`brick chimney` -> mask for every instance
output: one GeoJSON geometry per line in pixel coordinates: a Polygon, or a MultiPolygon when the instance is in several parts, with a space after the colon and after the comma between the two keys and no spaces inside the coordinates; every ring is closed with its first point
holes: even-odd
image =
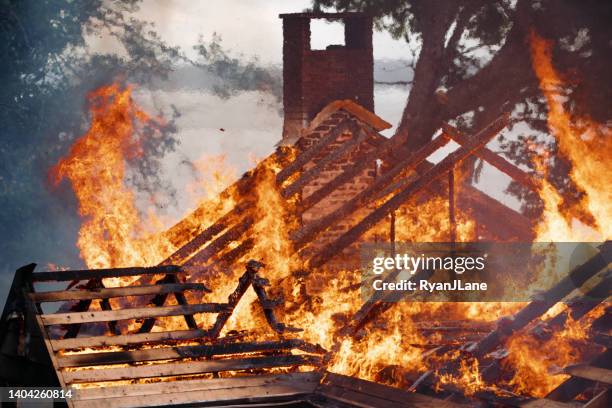
{"type": "Polygon", "coordinates": [[[330,102],[341,99],[350,99],[373,112],[374,108],[373,87],[372,17],[363,13],[348,12],[346,13],[302,13],[282,14],[278,17],[283,18],[283,49],[284,115],[283,142],[290,143],[298,137],[301,129],[305,128],[318,112],[330,102]],[[342,21],[344,24],[345,46],[330,46],[324,50],[310,50],[310,23],[311,19],[324,19],[342,21]]]}

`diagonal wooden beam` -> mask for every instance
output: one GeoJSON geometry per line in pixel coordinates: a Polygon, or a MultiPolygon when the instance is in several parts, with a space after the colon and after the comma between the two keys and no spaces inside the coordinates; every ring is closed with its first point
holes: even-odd
{"type": "Polygon", "coordinates": [[[364,233],[381,220],[389,213],[397,208],[414,195],[439,178],[447,174],[449,170],[472,154],[476,150],[483,146],[507,124],[507,115],[503,115],[480,131],[466,146],[462,146],[430,169],[422,174],[413,182],[366,217],[342,235],[334,242],[323,249],[310,259],[309,266],[314,268],[319,267],[338,254],[345,248],[354,242],[364,233]]]}
{"type": "Polygon", "coordinates": [[[359,193],[334,211],[320,218],[313,221],[300,230],[293,236],[295,248],[300,248],[304,246],[319,234],[340,220],[343,219],[364,206],[378,197],[380,192],[390,185],[394,178],[404,171],[409,169],[413,169],[430,155],[438,149],[448,143],[448,139],[444,137],[438,137],[412,154],[397,163],[390,169],[374,180],[373,183],[359,193]]]}
{"type": "MultiPolygon", "coordinates": [[[[505,319],[504,324],[498,324],[498,328],[476,343],[465,349],[470,355],[480,360],[505,341],[508,337],[527,326],[531,322],[545,313],[558,302],[562,300],[575,289],[580,287],[588,280],[610,264],[612,257],[612,241],[607,241],[599,247],[599,253],[581,265],[573,269],[568,275],[547,291],[531,302],[517,313],[510,319],[505,319]]],[[[434,372],[430,370],[422,375],[411,387],[411,391],[417,391],[432,384],[434,372]]],[[[546,397],[555,400],[562,400],[555,397],[564,398],[567,393],[562,384],[556,389],[560,391],[554,391],[546,397]]],[[[452,360],[439,371],[443,373],[453,369],[459,364],[459,360],[452,360]]],[[[572,389],[572,378],[567,386],[572,389]]]]}
{"type": "Polygon", "coordinates": [[[217,235],[223,231],[240,216],[253,206],[252,201],[244,201],[239,203],[199,234],[193,239],[181,247],[160,264],[163,265],[181,263],[195,253],[199,249],[217,235]]]}
{"type": "Polygon", "coordinates": [[[342,121],[328,132],[327,134],[311,147],[298,155],[293,162],[282,169],[276,176],[276,183],[281,184],[292,175],[298,171],[306,164],[319,154],[324,148],[332,143],[342,134],[350,128],[350,124],[355,122],[348,118],[342,121]]]}
{"type": "MultiPolygon", "coordinates": [[[[535,192],[539,192],[539,183],[535,180],[533,176],[527,173],[501,156],[492,151],[486,147],[483,147],[474,152],[475,155],[484,160],[501,171],[506,174],[519,183],[535,192]]],[[[468,139],[464,134],[454,127],[444,123],[443,130],[446,135],[462,146],[468,143],[468,139]]]]}
{"type": "Polygon", "coordinates": [[[317,177],[329,164],[334,162],[343,157],[366,140],[367,134],[359,128],[355,122],[351,121],[348,125],[348,130],[353,136],[351,139],[345,142],[339,147],[323,157],[315,166],[308,170],[304,171],[296,181],[282,190],[281,194],[285,199],[297,193],[308,183],[317,177]]]}
{"type": "Polygon", "coordinates": [[[225,248],[232,242],[237,240],[253,226],[254,222],[254,218],[246,216],[248,217],[239,221],[231,228],[211,242],[211,243],[199,251],[183,264],[186,269],[197,264],[203,264],[216,254],[225,248]]]}

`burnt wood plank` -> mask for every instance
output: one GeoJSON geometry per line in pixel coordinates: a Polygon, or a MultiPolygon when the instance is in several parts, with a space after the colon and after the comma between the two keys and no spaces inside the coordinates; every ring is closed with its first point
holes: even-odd
{"type": "Polygon", "coordinates": [[[179,291],[191,290],[211,292],[204,284],[198,283],[181,283],[179,284],[149,285],[120,287],[112,288],[105,288],[98,290],[78,290],[56,291],[30,293],[29,295],[32,300],[36,302],[50,302],[76,300],[112,298],[130,296],[153,295],[164,293],[173,293],[179,291]]]}
{"type": "Polygon", "coordinates": [[[285,199],[297,193],[308,183],[313,180],[324,170],[327,165],[334,162],[343,157],[362,143],[364,142],[367,136],[365,132],[361,131],[353,121],[349,126],[349,129],[353,137],[334,150],[329,154],[325,155],[315,166],[303,172],[298,179],[281,191],[281,194],[285,199]]]}
{"type": "MultiPolygon", "coordinates": [[[[546,313],[551,307],[571,293],[575,288],[580,287],[590,278],[609,265],[612,258],[612,241],[607,241],[599,247],[599,253],[581,265],[573,269],[568,275],[547,291],[539,295],[537,299],[531,302],[503,324],[482,339],[466,348],[467,352],[472,356],[481,359],[505,341],[511,335],[527,326],[530,322],[546,313]]],[[[546,398],[558,401],[568,401],[572,399],[588,386],[591,381],[580,378],[571,377],[548,394],[546,398]]],[[[431,385],[433,381],[433,371],[429,370],[423,374],[413,384],[410,389],[417,391],[431,385]]],[[[456,368],[460,360],[455,360],[446,364],[440,371],[444,373],[456,368]]],[[[599,359],[609,358],[610,349],[597,358],[594,365],[599,365],[599,359]]]]}
{"type": "Polygon", "coordinates": [[[563,373],[576,377],[582,378],[590,380],[597,382],[602,382],[609,385],[612,385],[612,370],[598,367],[592,366],[588,364],[576,364],[564,368],[563,373]]]}
{"type": "Polygon", "coordinates": [[[36,282],[49,281],[68,281],[97,279],[115,277],[160,274],[180,273],[182,271],[179,265],[161,265],[160,266],[148,267],[111,268],[107,269],[72,270],[48,272],[37,272],[32,274],[32,281],[36,282]]]}
{"type": "Polygon", "coordinates": [[[233,312],[233,311],[246,291],[252,283],[257,272],[263,265],[257,262],[250,261],[247,265],[244,273],[239,279],[237,287],[228,297],[228,308],[223,312],[219,314],[213,326],[210,330],[211,337],[216,338],[220,335],[221,331],[233,312]]]}
{"type": "Polygon", "coordinates": [[[158,386],[161,393],[147,395],[111,398],[81,401],[75,401],[75,407],[94,408],[116,408],[151,407],[155,406],[168,407],[172,406],[191,407],[200,406],[236,408],[245,407],[263,407],[272,408],[278,405],[279,408],[287,405],[288,401],[292,405],[303,401],[308,393],[308,389],[299,388],[299,384],[270,384],[259,386],[230,388],[218,390],[206,390],[186,391],[174,393],[165,391],[165,382],[158,386]]]}
{"type": "Polygon", "coordinates": [[[208,303],[206,304],[200,304],[158,307],[151,307],[124,309],[109,311],[97,311],[64,313],[46,314],[41,315],[42,320],[45,325],[70,324],[77,324],[142,318],[151,317],[176,316],[197,313],[218,313],[227,309],[225,304],[208,303]]]}
{"type": "Polygon", "coordinates": [[[227,247],[230,243],[237,240],[250,229],[254,222],[253,218],[247,217],[239,221],[231,228],[211,242],[210,244],[203,248],[182,265],[186,268],[199,264],[203,264],[220,251],[227,247]]]}
{"type": "Polygon", "coordinates": [[[388,214],[437,179],[447,174],[447,172],[474,152],[483,146],[507,124],[507,114],[488,125],[474,136],[468,145],[462,147],[450,154],[444,159],[420,175],[414,182],[377,208],[333,242],[312,257],[309,262],[310,267],[320,267],[351,244],[388,214]]]}
{"type": "MultiPolygon", "coordinates": [[[[539,183],[535,180],[533,176],[525,172],[501,156],[492,151],[486,147],[482,147],[474,152],[474,154],[487,162],[509,176],[516,181],[535,192],[539,192],[539,183]]],[[[443,129],[445,134],[459,144],[463,146],[470,142],[468,138],[457,129],[447,124],[444,124],[443,129]]]]}
{"type": "Polygon", "coordinates": [[[413,169],[435,151],[448,142],[448,139],[442,137],[436,139],[400,161],[387,171],[377,178],[365,189],[346,202],[336,210],[310,223],[293,235],[295,248],[300,248],[307,244],[320,233],[339,221],[366,205],[376,197],[379,193],[383,189],[393,182],[394,178],[404,171],[409,169],[413,169]]]}
{"type": "Polygon", "coordinates": [[[433,408],[436,407],[444,408],[459,407],[463,405],[452,402],[402,390],[373,382],[360,379],[332,373],[326,373],[321,381],[321,385],[316,391],[335,399],[339,399],[346,402],[361,403],[359,406],[379,407],[394,406],[404,407],[409,406],[433,408]]]}
{"type": "Polygon", "coordinates": [[[119,345],[131,346],[146,343],[155,344],[153,343],[193,340],[207,338],[208,334],[207,330],[198,329],[196,330],[186,330],[168,331],[149,333],[141,333],[111,336],[102,336],[82,337],[66,339],[50,340],[52,348],[56,351],[68,349],[75,349],[89,347],[101,347],[119,345]]]}
{"type": "Polygon", "coordinates": [[[249,209],[251,208],[253,203],[250,201],[244,201],[236,205],[229,211],[217,220],[194,238],[177,250],[161,264],[181,263],[197,251],[213,238],[227,228],[249,209]]]}
{"type": "Polygon", "coordinates": [[[156,395],[162,393],[170,393],[196,391],[204,393],[216,390],[230,390],[240,388],[247,388],[269,385],[287,384],[312,393],[318,384],[322,374],[316,371],[284,374],[262,374],[255,376],[244,376],[224,378],[203,378],[199,379],[165,382],[133,384],[122,386],[116,386],[89,388],[75,390],[74,399],[82,401],[109,398],[151,395],[156,395]]]}
{"type": "Polygon", "coordinates": [[[300,170],[303,166],[314,158],[321,151],[327,146],[333,142],[342,134],[349,129],[349,125],[355,121],[348,119],[344,119],[343,121],[332,129],[315,144],[305,151],[300,153],[295,159],[295,160],[283,168],[276,176],[276,183],[281,184],[296,172],[300,170]]]}
{"type": "Polygon", "coordinates": [[[599,247],[599,253],[581,265],[577,267],[550,289],[539,296],[538,299],[531,302],[524,308],[518,312],[508,324],[501,327],[492,332],[468,350],[479,359],[499,345],[502,341],[513,333],[523,328],[532,321],[541,316],[556,303],[560,301],[573,291],[577,287],[581,287],[585,282],[596,274],[601,270],[609,265],[612,258],[612,241],[607,241],[599,247]]]}
{"type": "Polygon", "coordinates": [[[321,351],[314,346],[297,339],[288,340],[259,342],[231,343],[222,344],[187,346],[158,348],[130,351],[99,352],[59,356],[57,359],[59,367],[76,367],[128,363],[142,361],[147,361],[210,357],[212,356],[247,353],[278,351],[285,351],[296,349],[308,352],[321,351]]]}
{"type": "Polygon", "coordinates": [[[317,356],[289,355],[278,355],[280,356],[260,357],[222,360],[192,361],[181,363],[157,364],[115,368],[97,369],[70,371],[64,371],[64,377],[67,383],[82,382],[94,382],[118,380],[141,378],[175,376],[194,374],[257,369],[303,365],[312,366],[320,366],[321,358],[317,356]]]}

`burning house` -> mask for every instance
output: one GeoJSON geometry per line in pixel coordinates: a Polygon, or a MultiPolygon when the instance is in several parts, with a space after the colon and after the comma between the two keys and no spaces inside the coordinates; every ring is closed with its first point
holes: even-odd
{"type": "MultiPolygon", "coordinates": [[[[470,136],[446,123],[437,137],[416,151],[405,147],[404,141],[379,134],[391,125],[374,113],[373,82],[372,18],[362,13],[283,13],[284,127],[277,150],[221,193],[163,233],[133,243],[122,235],[132,204],[117,202],[118,229],[90,221],[78,239],[89,269],[37,272],[34,263],[17,270],[1,323],[1,374],[7,384],[71,386],[76,392],[68,404],[75,407],[202,406],[376,407],[527,406],[535,407],[606,406],[612,381],[608,304],[579,298],[565,303],[576,288],[595,278],[587,292],[607,299],[610,289],[609,267],[612,251],[609,241],[545,293],[529,302],[477,303],[390,302],[376,298],[360,301],[358,249],[363,242],[456,241],[530,242],[551,237],[551,229],[502,204],[465,182],[459,169],[463,160],[478,157],[547,200],[550,192],[542,182],[485,146],[506,127],[509,115],[503,115],[470,136]],[[323,50],[310,50],[310,20],[320,18],[344,21],[346,43],[323,50]],[[428,161],[431,155],[452,141],[460,146],[437,162],[428,161]],[[534,358],[534,349],[550,354],[543,362],[534,358]],[[62,305],[50,312],[46,304],[62,305]]],[[[129,98],[129,91],[110,86],[97,91],[98,102],[89,136],[102,132],[114,140],[127,140],[133,129],[108,112],[125,111],[147,121],[129,98]]],[[[76,197],[91,205],[100,199],[95,183],[82,183],[84,164],[92,144],[76,146],[54,171],[81,188],[76,197]]],[[[98,178],[101,185],[117,182],[113,179],[98,178]]],[[[534,38],[534,56],[541,56],[534,38]]]]}

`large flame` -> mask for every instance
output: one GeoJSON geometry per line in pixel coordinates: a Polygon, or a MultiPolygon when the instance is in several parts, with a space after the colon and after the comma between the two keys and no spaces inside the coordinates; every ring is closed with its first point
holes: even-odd
{"type": "MultiPolygon", "coordinates": [[[[235,176],[225,168],[223,158],[206,157],[193,165],[203,176],[184,193],[204,197],[196,209],[165,232],[155,216],[143,216],[135,204],[135,193],[126,183],[129,162],[141,155],[139,128],[159,122],[147,115],[130,99],[131,89],[117,84],[95,90],[90,97],[92,121],[89,131],[74,143],[69,153],[52,171],[54,181],[69,178],[79,202],[79,212],[84,218],[78,242],[82,257],[90,268],[157,264],[247,198],[255,204],[250,214],[254,222],[241,239],[253,238],[253,247],[228,267],[207,260],[203,274],[193,273],[190,278],[203,281],[214,290],[205,301],[225,302],[243,271],[244,261],[254,258],[266,264],[264,276],[272,282],[269,292],[285,296],[282,321],[302,329],[301,338],[333,351],[327,370],[396,385],[405,385],[407,375],[439,368],[441,364],[459,356],[458,351],[438,357],[426,357],[432,345],[454,345],[442,332],[425,332],[421,323],[466,322],[468,337],[479,338],[468,328],[483,325],[492,329],[494,321],[520,310],[524,303],[450,303],[402,302],[394,305],[355,336],[348,336],[341,330],[362,304],[359,289],[359,271],[325,269],[303,271],[302,261],[293,249],[289,236],[299,225],[294,201],[283,199],[276,185],[276,174],[284,165],[277,155],[272,155],[256,165],[249,197],[243,197],[233,188],[223,189],[235,176]]],[[[531,38],[533,65],[549,108],[548,124],[561,153],[572,162],[571,180],[585,192],[576,213],[591,214],[590,225],[570,218],[562,209],[563,197],[545,180],[540,191],[545,210],[536,232],[539,241],[560,241],[610,238],[612,229],[606,222],[612,214],[610,191],[610,164],[604,157],[610,150],[610,129],[583,118],[572,118],[563,107],[563,85],[551,62],[550,43],[533,34],[531,38]]],[[[545,395],[565,377],[551,375],[551,370],[580,360],[581,352],[571,352],[574,345],[582,345],[587,337],[586,328],[590,318],[580,322],[569,322],[565,329],[546,340],[539,340],[526,333],[515,334],[506,345],[510,355],[502,365],[515,375],[504,385],[516,392],[538,396],[545,395]],[[549,350],[560,355],[552,359],[541,359],[533,350],[549,350]]],[[[448,201],[435,196],[427,201],[409,202],[396,211],[396,238],[401,241],[447,241],[449,236],[448,201]]],[[[221,334],[246,330],[253,339],[261,340],[274,335],[265,323],[253,290],[248,290],[221,334]]],[[[469,395],[489,386],[482,380],[478,360],[463,360],[456,374],[439,374],[440,384],[453,383],[469,395]]],[[[457,213],[457,238],[462,241],[475,240],[474,223],[467,214],[457,213]]],[[[185,329],[183,318],[159,318],[154,330],[185,329]]],[[[388,224],[384,220],[370,232],[377,236],[388,236],[388,224]]],[[[210,326],[212,315],[197,316],[199,325],[210,326]]],[[[564,308],[559,304],[548,313],[548,318],[564,308]]],[[[233,250],[241,243],[236,240],[225,251],[233,250]]]]}
{"type": "Polygon", "coordinates": [[[70,181],[78,201],[80,214],[83,218],[77,244],[82,257],[89,268],[119,267],[138,265],[148,266],[161,262],[164,253],[168,253],[172,248],[167,241],[154,234],[159,227],[155,220],[142,215],[135,205],[135,193],[126,183],[127,161],[135,159],[142,155],[142,141],[139,132],[146,125],[155,125],[160,120],[151,118],[135,104],[131,97],[132,87],[122,88],[118,83],[94,90],[88,97],[91,116],[91,124],[89,130],[73,144],[69,152],[51,171],[52,180],[58,184],[64,177],[70,181]]]}
{"type": "Polygon", "coordinates": [[[559,151],[571,164],[570,176],[575,184],[586,193],[576,205],[582,207],[571,213],[585,213],[593,217],[590,228],[576,218],[562,216],[560,212],[563,200],[548,183],[544,183],[540,194],[545,204],[545,216],[537,231],[539,241],[600,241],[612,238],[612,226],[609,221],[612,217],[612,162],[609,158],[612,147],[612,130],[609,126],[598,123],[587,117],[573,117],[565,108],[567,87],[553,66],[552,57],[552,42],[544,39],[532,31],[530,37],[533,70],[539,80],[540,88],[547,102],[548,112],[547,118],[549,130],[555,138],[559,151]]]}

